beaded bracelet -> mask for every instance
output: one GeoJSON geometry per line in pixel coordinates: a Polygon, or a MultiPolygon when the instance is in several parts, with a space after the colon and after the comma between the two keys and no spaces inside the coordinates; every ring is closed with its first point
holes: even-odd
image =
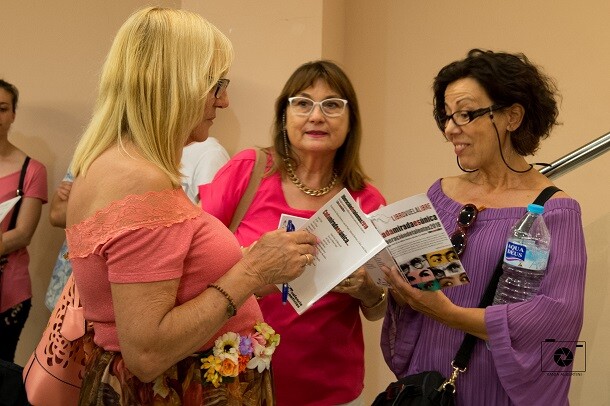
{"type": "Polygon", "coordinates": [[[221,287],[218,285],[214,284],[210,284],[209,283],[208,288],[213,288],[217,290],[227,299],[229,303],[227,307],[227,313],[229,317],[229,318],[234,316],[237,312],[237,307],[234,301],[230,295],[221,287]]]}
{"type": "Polygon", "coordinates": [[[360,304],[361,308],[366,309],[371,309],[376,307],[380,305],[384,301],[386,296],[386,292],[385,289],[384,289],[378,300],[373,305],[369,306],[364,305],[361,300],[360,304]]]}

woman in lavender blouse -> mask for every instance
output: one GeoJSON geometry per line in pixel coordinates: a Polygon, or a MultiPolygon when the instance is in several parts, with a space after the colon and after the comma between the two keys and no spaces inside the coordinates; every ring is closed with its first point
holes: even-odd
{"type": "Polygon", "coordinates": [[[427,192],[448,232],[462,233],[464,244],[460,257],[471,283],[434,292],[417,290],[404,281],[395,269],[388,273],[392,288],[382,332],[381,344],[386,362],[397,377],[435,369],[448,377],[452,373],[451,362],[466,333],[479,337],[466,371],[458,376],[456,395],[456,405],[567,405],[570,381],[573,364],[556,358],[555,351],[566,348],[573,353],[582,327],[586,256],[579,204],[561,190],[545,203],[544,218],[551,234],[552,246],[546,274],[538,293],[529,301],[477,308],[479,302],[503,251],[508,231],[525,212],[526,208],[551,181],[532,167],[524,158],[535,152],[557,122],[557,90],[554,82],[522,54],[511,54],[473,49],[465,59],[454,62],[441,69],[434,81],[434,115],[439,127],[452,146],[463,175],[437,180],[427,192]],[[465,204],[476,205],[478,215],[468,228],[459,228],[455,220],[465,204]]]}

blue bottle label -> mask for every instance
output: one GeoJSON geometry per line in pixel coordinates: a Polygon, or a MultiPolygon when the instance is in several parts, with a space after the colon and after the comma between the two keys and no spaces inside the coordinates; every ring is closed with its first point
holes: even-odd
{"type": "Polygon", "coordinates": [[[508,241],[506,247],[504,258],[504,262],[512,266],[533,270],[544,271],[548,261],[548,252],[544,250],[528,248],[526,245],[516,243],[512,241],[508,241]]]}
{"type": "Polygon", "coordinates": [[[527,247],[523,245],[514,243],[515,242],[508,241],[507,243],[504,260],[510,263],[515,262],[524,261],[526,257],[527,247]]]}

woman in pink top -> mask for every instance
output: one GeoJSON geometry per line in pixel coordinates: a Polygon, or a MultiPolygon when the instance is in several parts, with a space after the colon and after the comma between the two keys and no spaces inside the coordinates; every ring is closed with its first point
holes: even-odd
{"type": "MultiPolygon", "coordinates": [[[[12,362],[20,335],[30,311],[32,293],[29,272],[29,256],[27,248],[36,229],[40,218],[42,205],[47,202],[47,175],[44,165],[30,158],[24,179],[21,203],[14,227],[8,230],[13,212],[12,209],[1,223],[2,240],[6,262],[0,266],[1,271],[0,282],[0,359],[12,362]]],[[[14,85],[0,79],[0,203],[16,197],[22,168],[27,155],[8,140],[8,132],[14,120],[18,99],[18,91],[14,85]]]]}
{"type": "MultiPolygon", "coordinates": [[[[267,175],[263,178],[251,204],[235,233],[241,245],[248,246],[258,240],[263,233],[277,228],[282,213],[309,218],[345,186],[367,214],[386,202],[377,189],[368,183],[359,161],[361,126],[356,94],[349,79],[339,66],[329,61],[314,61],[301,66],[291,75],[277,99],[273,138],[274,146],[266,149],[268,160],[267,175]]],[[[282,346],[275,354],[273,363],[278,405],[363,405],[364,347],[360,311],[369,321],[382,318],[386,308],[385,291],[373,283],[364,270],[359,269],[300,316],[289,306],[282,306],[280,294],[274,286],[257,292],[263,314],[282,336],[282,346]]],[[[249,181],[256,155],[252,149],[239,153],[220,170],[212,183],[200,187],[200,197],[204,210],[216,216],[225,224],[230,224],[238,203],[249,181]]]]}
{"type": "Polygon", "coordinates": [[[267,284],[287,282],[301,274],[315,252],[315,238],[307,232],[289,233],[278,231],[267,234],[244,255],[235,237],[217,220],[192,204],[181,188],[180,157],[185,143],[205,140],[218,108],[228,107],[227,74],[233,55],[231,43],[218,29],[197,14],[181,10],[146,8],[134,13],[119,30],[102,71],[99,96],[93,117],[76,149],[71,168],[75,177],[67,209],[67,240],[74,273],[87,319],[93,323],[95,347],[86,367],[80,398],[81,405],[133,405],[274,404],[269,367],[271,356],[280,341],[278,336],[264,320],[252,292],[267,284]]]}

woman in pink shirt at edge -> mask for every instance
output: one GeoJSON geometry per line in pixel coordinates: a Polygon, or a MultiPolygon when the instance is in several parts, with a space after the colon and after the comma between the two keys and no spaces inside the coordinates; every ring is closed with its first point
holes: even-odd
{"type": "MultiPolygon", "coordinates": [[[[361,125],[356,95],[348,77],[335,63],[322,60],[303,64],[290,77],[276,101],[272,147],[267,148],[267,171],[248,210],[235,233],[241,246],[249,246],[260,238],[261,234],[277,228],[282,213],[309,218],[343,188],[347,188],[366,213],[371,212],[386,203],[378,190],[366,182],[367,178],[360,165],[359,150],[361,139],[361,125]]],[[[275,286],[257,292],[263,315],[282,336],[282,345],[274,355],[273,363],[278,405],[364,405],[362,394],[364,375],[364,349],[360,310],[368,320],[380,320],[386,309],[385,291],[373,283],[362,267],[299,316],[289,305],[282,307],[280,294],[275,286]]],[[[250,148],[239,153],[220,170],[211,184],[199,186],[203,210],[214,215],[226,225],[230,224],[237,205],[249,181],[257,154],[250,148]]]]}
{"type": "MultiPolygon", "coordinates": [[[[36,229],[41,215],[42,204],[47,203],[47,173],[43,164],[31,158],[26,171],[21,204],[14,229],[7,230],[14,210],[9,211],[1,225],[3,250],[2,254],[7,254],[6,263],[0,266],[2,270],[0,285],[0,359],[13,362],[20,335],[30,311],[32,294],[29,270],[29,256],[27,248],[36,229]]],[[[15,118],[18,101],[18,91],[15,86],[1,79],[0,82],[0,203],[15,197],[26,154],[11,143],[8,139],[8,133],[15,118]]]]}
{"type": "Polygon", "coordinates": [[[93,117],[77,147],[71,169],[75,177],[67,207],[67,240],[75,279],[87,319],[93,323],[95,348],[87,362],[79,404],[84,405],[187,405],[232,404],[274,405],[270,367],[271,356],[280,340],[272,328],[262,322],[262,313],[252,293],[267,284],[288,282],[301,274],[315,253],[316,238],[305,231],[290,233],[281,230],[268,233],[244,255],[232,233],[218,221],[193,204],[181,188],[180,158],[185,143],[205,140],[218,108],[228,107],[226,76],[234,56],[230,41],[215,27],[199,15],[187,11],[153,7],[135,12],[120,28],[102,70],[99,95],[93,117]]]}

